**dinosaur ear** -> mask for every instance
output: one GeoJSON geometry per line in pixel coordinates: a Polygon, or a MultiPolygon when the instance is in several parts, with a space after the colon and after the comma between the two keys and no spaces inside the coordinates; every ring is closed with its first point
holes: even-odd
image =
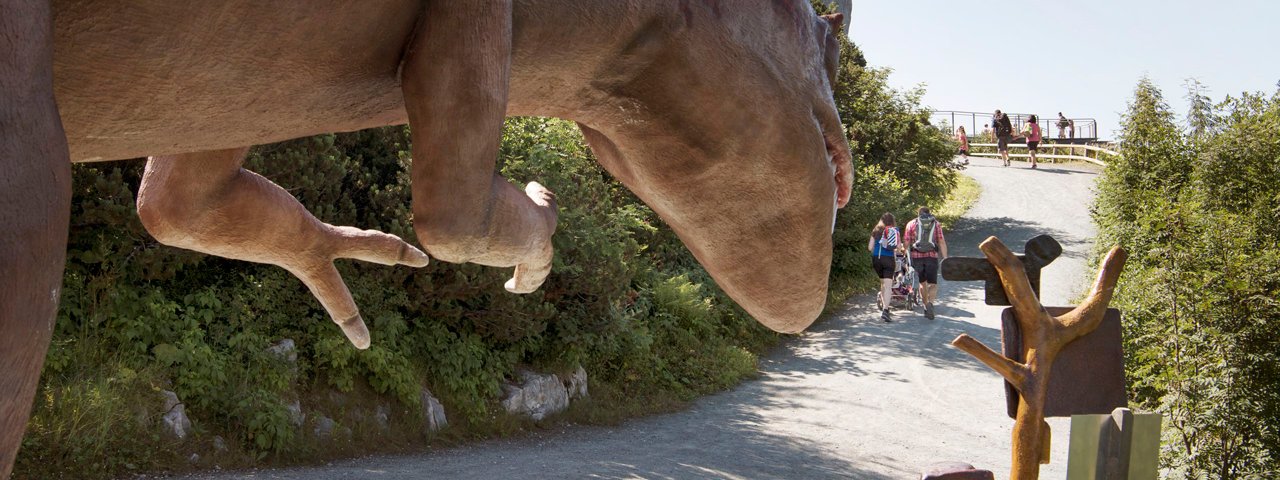
{"type": "Polygon", "coordinates": [[[844,20],[844,15],[841,13],[834,13],[830,14],[820,16],[827,21],[831,28],[830,32],[839,36],[839,32],[843,32],[842,28],[844,20]]]}

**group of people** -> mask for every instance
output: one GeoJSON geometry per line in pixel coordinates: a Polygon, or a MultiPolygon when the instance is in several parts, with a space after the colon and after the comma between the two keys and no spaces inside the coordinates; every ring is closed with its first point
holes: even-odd
{"type": "Polygon", "coordinates": [[[1057,138],[1062,139],[1068,137],[1064,135],[1064,131],[1068,133],[1071,139],[1075,139],[1075,124],[1073,119],[1069,119],[1064,116],[1062,112],[1058,112],[1059,117],[1056,123],[1058,130],[1058,134],[1057,138]]]}
{"type": "Polygon", "coordinates": [[[873,267],[881,283],[881,321],[890,323],[893,317],[891,312],[893,280],[898,267],[896,256],[905,257],[916,272],[920,283],[920,297],[926,319],[933,319],[935,314],[933,305],[937,298],[940,262],[948,256],[943,228],[927,207],[920,207],[917,211],[917,217],[909,222],[901,235],[897,229],[894,214],[885,212],[872,231],[867,248],[872,253],[873,267]]]}
{"type": "MultiPolygon", "coordinates": [[[[982,134],[994,136],[997,142],[997,149],[1005,167],[1011,166],[1008,150],[1009,143],[1018,139],[1025,139],[1029,151],[1030,165],[1032,169],[1038,168],[1038,146],[1042,139],[1042,134],[1037,115],[1031,114],[1021,133],[1015,137],[1012,123],[1007,114],[998,109],[993,113],[993,121],[994,129],[985,123],[982,134]]],[[[959,154],[964,157],[964,165],[969,165],[969,144],[967,134],[963,126],[958,126],[956,133],[956,139],[959,144],[959,154]]],[[[1059,129],[1060,139],[1065,118],[1059,111],[1059,129]]],[[[1070,127],[1074,138],[1074,126],[1073,121],[1070,127]]]]}

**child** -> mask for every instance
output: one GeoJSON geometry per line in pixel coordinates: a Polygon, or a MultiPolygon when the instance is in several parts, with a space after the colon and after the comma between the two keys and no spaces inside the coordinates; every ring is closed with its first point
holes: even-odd
{"type": "Polygon", "coordinates": [[[960,145],[959,152],[964,158],[964,165],[969,165],[969,144],[964,126],[959,126],[957,131],[956,138],[960,145]]]}

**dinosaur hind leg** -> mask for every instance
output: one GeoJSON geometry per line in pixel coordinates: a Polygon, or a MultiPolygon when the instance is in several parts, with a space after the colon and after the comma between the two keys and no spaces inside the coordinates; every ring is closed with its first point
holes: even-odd
{"type": "Polygon", "coordinates": [[[54,99],[52,21],[49,1],[0,0],[0,169],[0,480],[9,477],[25,431],[53,328],[64,264],[71,202],[71,174],[68,147],[54,99]]]}
{"type": "Polygon", "coordinates": [[[375,231],[329,225],[318,220],[287,191],[263,177],[240,167],[248,148],[149,158],[138,197],[138,212],[147,230],[161,243],[224,257],[280,266],[297,276],[309,289],[357,348],[368,348],[369,334],[350,293],[333,264],[336,258],[351,258],[387,265],[425,266],[429,260],[425,254],[393,235],[375,231]]]}
{"type": "Polygon", "coordinates": [[[401,81],[411,129],[413,161],[412,172],[414,227],[423,246],[433,257],[450,262],[470,262],[488,266],[515,267],[513,278],[505,286],[513,293],[531,293],[542,284],[550,270],[553,255],[551,238],[556,226],[556,204],[550,191],[533,181],[522,191],[495,172],[509,88],[512,19],[510,0],[460,1],[462,2],[429,1],[418,34],[406,55],[401,81]]]}

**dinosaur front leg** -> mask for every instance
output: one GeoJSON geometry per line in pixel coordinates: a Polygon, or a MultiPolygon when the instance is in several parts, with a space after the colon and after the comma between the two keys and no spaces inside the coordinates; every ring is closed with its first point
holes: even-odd
{"type": "Polygon", "coordinates": [[[224,257],[281,266],[302,280],[356,347],[363,349],[370,345],[369,335],[354,300],[333,264],[336,258],[352,258],[387,265],[425,266],[429,260],[425,254],[393,235],[375,231],[329,225],[318,220],[289,193],[269,180],[240,167],[249,149],[238,149],[149,158],[138,196],[138,212],[146,229],[161,243],[224,257]]]}
{"type": "Polygon", "coordinates": [[[538,289],[549,272],[552,258],[551,236],[556,226],[555,201],[550,191],[535,182],[522,191],[494,172],[507,105],[510,68],[511,34],[511,6],[508,0],[429,1],[415,39],[408,49],[402,74],[403,92],[411,129],[413,161],[412,171],[415,230],[428,253],[440,260],[516,268],[513,277],[505,286],[510,292],[527,293],[538,289]]]}
{"type": "Polygon", "coordinates": [[[0,0],[0,479],[8,478],[25,432],[45,355],[51,338],[64,267],[71,198],[69,150],[54,99],[52,64],[52,20],[49,2],[38,0],[0,0]]]}

